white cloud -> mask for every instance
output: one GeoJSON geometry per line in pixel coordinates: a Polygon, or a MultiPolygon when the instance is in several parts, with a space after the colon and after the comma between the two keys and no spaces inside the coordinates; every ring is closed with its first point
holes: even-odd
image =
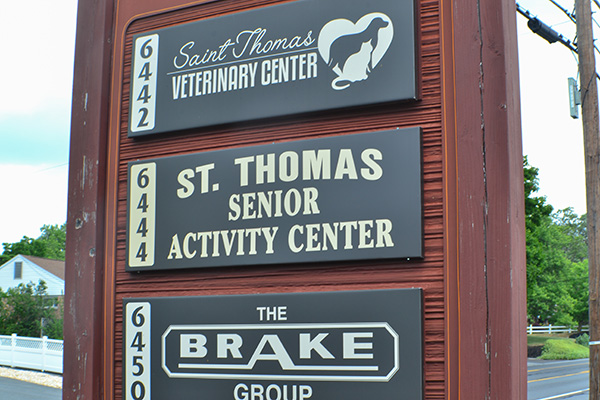
{"type": "Polygon", "coordinates": [[[75,27],[76,0],[49,1],[45,0],[33,0],[29,1],[0,1],[0,52],[2,59],[0,66],[0,117],[13,114],[30,115],[49,104],[60,104],[69,108],[72,88],[75,27]]]}
{"type": "Polygon", "coordinates": [[[0,186],[2,190],[0,197],[0,243],[13,243],[18,241],[24,236],[36,238],[40,236],[40,228],[45,224],[57,224],[61,225],[66,222],[68,183],[68,166],[0,164],[0,186]]]}
{"type": "MultiPolygon", "coordinates": [[[[517,15],[520,72],[523,151],[531,165],[539,169],[540,192],[536,195],[545,195],[549,204],[558,209],[573,207],[578,214],[586,213],[584,156],[581,119],[572,119],[569,114],[568,77],[577,78],[577,61],[566,47],[558,43],[550,44],[529,30],[524,17],[517,15]]],[[[570,39],[574,36],[574,23],[558,23],[567,17],[550,4],[524,1],[520,3],[539,15],[541,20],[549,24],[555,24],[554,28],[570,39]]]]}

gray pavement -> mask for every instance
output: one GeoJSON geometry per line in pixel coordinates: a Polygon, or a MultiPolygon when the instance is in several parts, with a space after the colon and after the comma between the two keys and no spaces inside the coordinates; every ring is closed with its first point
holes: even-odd
{"type": "Polygon", "coordinates": [[[573,360],[548,360],[528,359],[528,400],[560,400],[564,399],[575,400],[589,400],[589,359],[573,360]]]}
{"type": "MultiPolygon", "coordinates": [[[[589,400],[588,384],[589,376],[589,364],[587,359],[579,360],[561,361],[528,359],[528,400],[589,400]]],[[[0,377],[0,400],[62,400],[62,390],[13,379],[0,377]]]]}
{"type": "Polygon", "coordinates": [[[48,387],[14,379],[0,377],[0,399],[7,400],[62,400],[62,389],[48,387]]]}

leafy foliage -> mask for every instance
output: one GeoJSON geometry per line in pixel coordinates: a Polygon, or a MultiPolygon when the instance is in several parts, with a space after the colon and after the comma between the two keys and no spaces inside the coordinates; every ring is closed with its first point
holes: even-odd
{"type": "Polygon", "coordinates": [[[65,260],[66,234],[66,223],[61,226],[57,225],[44,225],[41,229],[41,235],[36,239],[25,236],[18,242],[14,243],[2,243],[4,250],[0,258],[0,265],[8,261],[16,255],[29,255],[52,259],[61,260],[65,260]]]}
{"type": "Polygon", "coordinates": [[[589,358],[589,348],[586,347],[569,340],[559,339],[551,339],[546,342],[542,352],[541,359],[558,360],[567,360],[589,358]]]}
{"type": "Polygon", "coordinates": [[[583,346],[589,347],[589,335],[586,333],[581,334],[583,335],[578,336],[575,340],[576,343],[583,346]]]}
{"type": "Polygon", "coordinates": [[[565,325],[580,325],[588,322],[588,292],[587,232],[586,216],[579,216],[570,208],[553,212],[553,207],[546,203],[546,198],[533,196],[539,188],[538,169],[529,165],[525,157],[524,162],[524,173],[527,261],[528,317],[532,323],[549,323],[565,325]]]}
{"type": "Polygon", "coordinates": [[[55,339],[63,339],[62,327],[63,321],[62,305],[58,299],[47,296],[47,286],[45,282],[41,280],[36,286],[32,283],[22,284],[14,288],[11,288],[4,292],[0,289],[0,334],[5,335],[9,335],[15,333],[20,336],[35,337],[46,336],[55,339]]]}
{"type": "MultiPolygon", "coordinates": [[[[20,336],[38,337],[42,335],[55,339],[63,339],[63,305],[61,300],[47,295],[47,285],[43,280],[36,285],[31,282],[27,284],[21,284],[4,292],[0,288],[0,334],[7,335],[15,333],[20,336]]],[[[66,232],[66,224],[60,225],[45,225],[40,229],[41,235],[36,239],[25,236],[17,243],[2,243],[4,250],[0,258],[0,266],[18,255],[27,255],[59,260],[65,260],[66,232]]]]}

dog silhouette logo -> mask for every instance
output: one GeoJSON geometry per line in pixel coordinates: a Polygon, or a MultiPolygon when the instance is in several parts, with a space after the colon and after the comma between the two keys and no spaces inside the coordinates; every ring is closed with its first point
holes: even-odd
{"type": "Polygon", "coordinates": [[[355,23],[346,19],[335,19],[324,25],[319,34],[318,41],[318,50],[322,58],[337,75],[330,85],[336,90],[342,90],[348,88],[352,83],[365,80],[381,60],[387,51],[393,39],[394,31],[391,19],[386,14],[375,12],[363,16],[355,23]]]}

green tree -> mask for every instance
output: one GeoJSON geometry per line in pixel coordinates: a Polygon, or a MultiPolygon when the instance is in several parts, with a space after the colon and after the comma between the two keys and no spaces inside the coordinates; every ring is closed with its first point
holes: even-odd
{"type": "Polygon", "coordinates": [[[43,257],[52,259],[61,260],[65,260],[66,236],[66,223],[60,226],[58,225],[44,225],[41,229],[42,234],[37,240],[42,242],[44,245],[44,255],[43,257]]]}
{"type": "Polygon", "coordinates": [[[572,208],[567,208],[552,215],[554,222],[561,228],[559,228],[563,234],[563,238],[562,249],[568,258],[574,262],[580,262],[587,259],[588,255],[587,232],[587,219],[586,215],[579,216],[574,212],[572,208]]]}
{"type": "Polygon", "coordinates": [[[524,175],[525,208],[526,224],[526,228],[532,228],[539,225],[545,219],[549,218],[553,210],[552,206],[546,203],[546,198],[533,196],[539,189],[539,179],[538,177],[539,169],[528,164],[527,156],[523,158],[524,175]]]}
{"type": "Polygon", "coordinates": [[[0,334],[7,335],[15,333],[20,336],[39,337],[42,331],[42,322],[45,322],[44,335],[56,339],[62,339],[62,328],[58,329],[58,325],[62,325],[62,312],[58,308],[57,299],[48,296],[46,283],[40,280],[36,286],[32,283],[22,284],[14,288],[10,288],[5,292],[0,292],[0,334]]]}
{"type": "Polygon", "coordinates": [[[585,216],[579,216],[570,208],[553,212],[553,207],[546,203],[546,198],[533,195],[539,190],[538,169],[529,165],[525,157],[524,169],[527,266],[527,309],[529,319],[533,322],[546,322],[569,325],[580,325],[587,322],[588,298],[587,265],[587,236],[585,216]]]}
{"type": "Polygon", "coordinates": [[[576,300],[572,313],[573,318],[578,324],[579,330],[583,324],[589,323],[589,292],[588,261],[587,259],[575,264],[572,270],[573,275],[570,280],[571,289],[573,298],[576,300]]]}
{"type": "Polygon", "coordinates": [[[65,260],[66,234],[66,223],[61,226],[57,225],[45,225],[40,229],[41,235],[36,239],[25,236],[18,242],[14,243],[2,243],[4,250],[0,258],[0,266],[15,256],[20,254],[60,260],[65,260]]]}

